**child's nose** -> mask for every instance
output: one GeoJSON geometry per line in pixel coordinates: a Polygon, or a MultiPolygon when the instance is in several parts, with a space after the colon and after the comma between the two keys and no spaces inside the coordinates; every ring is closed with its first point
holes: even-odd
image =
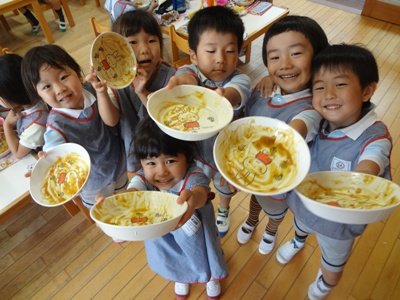
{"type": "Polygon", "coordinates": [[[150,53],[150,48],[147,46],[149,45],[143,44],[141,45],[140,45],[139,49],[139,53],[143,54],[147,54],[150,53]]]}
{"type": "Polygon", "coordinates": [[[216,60],[218,64],[224,64],[225,62],[225,54],[222,52],[217,52],[217,58],[216,60]]]}
{"type": "Polygon", "coordinates": [[[160,175],[165,175],[169,173],[168,168],[164,165],[160,165],[158,171],[160,175]]]}
{"type": "Polygon", "coordinates": [[[283,55],[280,61],[280,69],[286,69],[291,67],[291,60],[289,56],[287,55],[283,55]]]}
{"type": "Polygon", "coordinates": [[[328,88],[325,89],[325,93],[324,96],[325,100],[330,100],[335,98],[335,94],[334,89],[326,87],[328,88]]]}
{"type": "Polygon", "coordinates": [[[57,86],[55,87],[57,94],[60,94],[64,92],[65,90],[66,92],[66,86],[63,84],[60,83],[55,85],[57,86]]]}

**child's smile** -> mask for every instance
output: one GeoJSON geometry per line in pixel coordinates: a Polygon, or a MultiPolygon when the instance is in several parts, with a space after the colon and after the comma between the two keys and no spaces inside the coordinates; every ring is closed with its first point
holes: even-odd
{"type": "Polygon", "coordinates": [[[161,190],[168,190],[172,188],[183,179],[186,173],[187,167],[186,157],[182,154],[172,155],[166,155],[162,154],[157,157],[149,157],[146,159],[142,159],[141,162],[145,175],[146,179],[154,186],[161,190]]]}
{"type": "Polygon", "coordinates": [[[78,74],[68,67],[64,69],[58,69],[45,65],[41,67],[39,72],[40,76],[40,80],[36,86],[38,94],[46,103],[52,107],[57,108],[83,109],[84,104],[82,90],[83,92],[82,79],[78,74]]]}
{"type": "Polygon", "coordinates": [[[268,70],[274,82],[281,87],[283,94],[289,94],[298,92],[307,88],[311,77],[311,63],[314,53],[311,43],[303,34],[295,31],[288,31],[272,37],[268,42],[266,47],[268,70]]]}

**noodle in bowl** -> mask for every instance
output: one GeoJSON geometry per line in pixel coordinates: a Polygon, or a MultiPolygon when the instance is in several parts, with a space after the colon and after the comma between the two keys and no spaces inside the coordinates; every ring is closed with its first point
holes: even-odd
{"type": "Polygon", "coordinates": [[[80,145],[72,143],[66,143],[56,146],[48,151],[45,158],[40,158],[32,171],[30,182],[30,192],[32,197],[38,204],[49,207],[61,205],[71,200],[81,191],[88,179],[90,171],[90,157],[87,151],[80,145]]]}
{"type": "Polygon", "coordinates": [[[289,191],[295,188],[307,174],[310,164],[310,153],[304,139],[293,129],[285,123],[275,119],[264,117],[246,117],[233,122],[219,134],[214,145],[214,158],[218,169],[225,179],[240,190],[253,194],[266,196],[275,195],[289,191]]]}
{"type": "Polygon", "coordinates": [[[104,233],[116,239],[128,241],[140,241],[154,238],[162,236],[175,229],[180,219],[187,209],[187,203],[180,205],[176,203],[178,196],[170,193],[155,191],[136,191],[117,194],[106,198],[103,202],[95,204],[90,211],[91,218],[94,220],[104,233]]]}
{"type": "Polygon", "coordinates": [[[159,128],[167,134],[177,139],[192,141],[197,141],[204,140],[216,135],[219,131],[231,122],[233,115],[233,108],[228,100],[213,90],[203,87],[191,85],[180,85],[170,89],[161,89],[152,94],[149,98],[147,104],[147,110],[151,118],[155,121],[159,128]]]}
{"type": "Polygon", "coordinates": [[[298,196],[308,210],[319,217],[335,222],[349,224],[367,224],[383,220],[388,217],[395,208],[400,205],[400,187],[396,184],[386,179],[379,177],[362,173],[351,172],[327,171],[323,172],[310,173],[296,189],[298,196]]]}

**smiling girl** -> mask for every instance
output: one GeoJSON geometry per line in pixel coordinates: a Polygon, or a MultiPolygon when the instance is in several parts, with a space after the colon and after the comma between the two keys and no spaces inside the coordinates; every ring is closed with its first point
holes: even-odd
{"type": "MultiPolygon", "coordinates": [[[[112,90],[119,111],[113,116],[115,120],[107,125],[114,126],[119,122],[126,153],[131,153],[132,139],[136,127],[139,121],[147,114],[146,105],[148,95],[164,87],[175,72],[174,68],[164,63],[162,59],[163,47],[163,39],[160,27],[155,18],[152,14],[144,10],[127,11],[119,17],[112,26],[113,31],[123,36],[131,46],[135,54],[137,62],[137,74],[131,85],[123,89],[112,90]]],[[[139,168],[140,164],[133,155],[128,158],[128,172],[134,172],[139,168]]]]}
{"type": "Polygon", "coordinates": [[[165,278],[175,282],[175,294],[178,299],[186,299],[189,293],[189,284],[196,283],[206,283],[207,295],[213,299],[218,299],[221,292],[219,280],[226,278],[228,273],[216,225],[209,185],[210,181],[201,168],[196,166],[195,161],[197,154],[197,147],[195,143],[180,140],[173,138],[161,131],[152,119],[147,116],[138,125],[134,139],[135,143],[134,152],[142,167],[131,180],[128,187],[128,191],[149,190],[162,191],[179,195],[178,202],[188,201],[188,209],[179,222],[179,228],[161,237],[145,241],[146,254],[149,266],[155,272],[165,278]]]}

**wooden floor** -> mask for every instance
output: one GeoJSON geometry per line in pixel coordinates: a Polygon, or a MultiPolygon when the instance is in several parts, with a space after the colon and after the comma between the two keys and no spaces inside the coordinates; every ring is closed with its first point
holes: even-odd
{"type": "MultiPolygon", "coordinates": [[[[63,208],[44,208],[32,203],[0,225],[0,299],[174,299],[173,284],[153,273],[147,265],[143,242],[116,244],[95,226],[90,224],[81,213],[71,218],[63,208]]],[[[315,237],[310,237],[304,249],[286,266],[280,265],[275,258],[275,251],[265,256],[258,253],[258,246],[266,221],[265,217],[248,244],[240,246],[236,240],[237,229],[246,217],[249,199],[248,194],[240,193],[232,200],[232,228],[222,241],[230,273],[229,277],[222,282],[223,299],[306,299],[308,286],[314,279],[320,263],[320,252],[315,237]]],[[[393,137],[392,172],[394,181],[400,184],[400,91],[400,27],[391,24],[345,12],[304,0],[274,0],[275,4],[289,6],[292,14],[308,15],[318,21],[326,32],[331,43],[348,42],[365,44],[376,56],[380,71],[380,83],[373,99],[379,115],[388,126],[393,137]]],[[[373,300],[400,299],[400,225],[400,209],[397,209],[388,220],[370,225],[365,232],[357,241],[340,283],[331,293],[328,299],[373,300]]],[[[80,6],[79,0],[68,0],[77,25],[64,33],[58,32],[58,26],[52,14],[46,14],[57,43],[65,47],[80,64],[84,70],[88,70],[90,45],[93,40],[88,18],[93,15],[101,22],[108,23],[108,16],[102,8],[96,8],[94,1],[88,0],[86,6],[80,6]]],[[[30,27],[23,17],[9,14],[7,18],[12,28],[11,33],[0,29],[0,44],[22,55],[31,47],[47,43],[41,31],[35,38],[30,35],[30,27]]],[[[261,38],[252,47],[252,58],[250,64],[240,66],[256,83],[264,75],[265,69],[261,60],[261,38]]],[[[282,224],[277,237],[277,246],[293,236],[292,215],[288,215],[282,224]]],[[[190,299],[207,299],[203,285],[193,285],[191,289],[190,299]]]]}

